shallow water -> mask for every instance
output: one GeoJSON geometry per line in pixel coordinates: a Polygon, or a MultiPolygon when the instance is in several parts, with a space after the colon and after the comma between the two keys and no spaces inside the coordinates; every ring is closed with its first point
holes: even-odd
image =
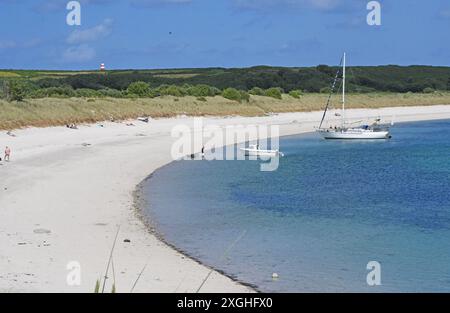
{"type": "Polygon", "coordinates": [[[175,162],[157,171],[144,185],[144,196],[149,204],[145,211],[167,241],[193,257],[238,279],[256,285],[260,290],[269,292],[350,291],[372,292],[389,291],[450,291],[450,120],[395,125],[393,139],[385,141],[324,141],[314,134],[299,135],[282,138],[279,145],[285,154],[276,172],[259,172],[259,161],[185,161],[175,162]],[[368,287],[365,276],[370,272],[365,268],[370,260],[381,263],[381,286],[368,287]],[[234,246],[225,259],[222,253],[244,232],[244,236],[234,246]],[[279,280],[271,280],[274,272],[278,273],[279,280]]]}

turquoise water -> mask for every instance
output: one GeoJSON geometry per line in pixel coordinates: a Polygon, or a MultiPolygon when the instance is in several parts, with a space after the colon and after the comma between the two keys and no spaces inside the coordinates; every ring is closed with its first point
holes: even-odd
{"type": "Polygon", "coordinates": [[[157,171],[144,185],[144,196],[148,203],[145,211],[165,240],[191,256],[237,279],[257,286],[259,290],[269,292],[379,292],[450,291],[450,120],[395,125],[392,131],[393,139],[385,141],[325,141],[313,134],[286,137],[281,139],[280,146],[285,155],[276,172],[259,172],[259,161],[185,161],[175,162],[157,171]],[[368,261],[378,261],[381,265],[381,286],[369,287],[366,282],[368,261]],[[222,258],[224,251],[244,232],[244,236],[234,246],[226,258],[222,258]],[[274,272],[278,273],[279,280],[271,280],[274,272]]]}

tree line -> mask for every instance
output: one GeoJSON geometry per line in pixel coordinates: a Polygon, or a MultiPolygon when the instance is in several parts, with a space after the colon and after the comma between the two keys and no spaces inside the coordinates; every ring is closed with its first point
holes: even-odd
{"type": "MultiPolygon", "coordinates": [[[[323,65],[314,67],[302,68],[291,68],[260,66],[250,68],[232,69],[217,68],[197,69],[147,70],[122,70],[102,72],[76,73],[60,77],[52,77],[33,75],[33,79],[25,77],[18,79],[4,79],[0,84],[0,96],[7,99],[54,97],[154,97],[169,95],[180,97],[189,95],[199,98],[220,95],[233,100],[246,101],[250,94],[280,98],[282,93],[287,93],[296,98],[305,92],[319,92],[326,93],[330,92],[330,85],[340,68],[323,65]]],[[[358,67],[348,67],[348,75],[347,87],[349,93],[384,92],[398,92],[396,93],[450,91],[450,67],[412,66],[405,67],[390,65],[388,66],[358,67]]]]}

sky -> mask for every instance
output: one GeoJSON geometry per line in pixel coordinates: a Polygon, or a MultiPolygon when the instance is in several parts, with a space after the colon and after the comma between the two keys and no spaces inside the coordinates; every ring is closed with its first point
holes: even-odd
{"type": "Polygon", "coordinates": [[[101,63],[105,63],[107,69],[187,68],[208,67],[245,67],[259,65],[286,66],[315,66],[319,64],[337,65],[344,50],[348,55],[348,64],[353,65],[382,65],[389,64],[450,66],[450,0],[379,0],[381,7],[381,25],[369,26],[367,20],[369,0],[79,0],[81,11],[80,25],[68,25],[66,19],[70,11],[66,7],[69,0],[0,0],[0,69],[33,69],[70,70],[97,69],[101,63]]]}

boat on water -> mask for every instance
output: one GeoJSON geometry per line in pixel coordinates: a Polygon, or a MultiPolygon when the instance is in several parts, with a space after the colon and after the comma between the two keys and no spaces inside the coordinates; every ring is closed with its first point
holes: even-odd
{"type": "Polygon", "coordinates": [[[322,128],[331,101],[331,97],[339,77],[339,72],[337,73],[332,86],[332,90],[325,109],[318,131],[324,139],[345,139],[349,140],[353,139],[363,139],[367,140],[376,139],[387,139],[391,137],[389,127],[386,125],[379,124],[380,119],[376,119],[375,122],[370,125],[352,126],[346,122],[345,113],[345,108],[346,100],[345,96],[346,80],[346,54],[344,53],[341,63],[342,65],[342,113],[340,114],[341,118],[341,125],[327,128],[322,128]]]}
{"type": "Polygon", "coordinates": [[[267,150],[261,149],[260,150],[259,145],[255,144],[251,145],[250,144],[248,148],[240,148],[240,150],[244,152],[246,156],[264,156],[269,157],[284,156],[284,154],[278,150],[267,150]]]}

